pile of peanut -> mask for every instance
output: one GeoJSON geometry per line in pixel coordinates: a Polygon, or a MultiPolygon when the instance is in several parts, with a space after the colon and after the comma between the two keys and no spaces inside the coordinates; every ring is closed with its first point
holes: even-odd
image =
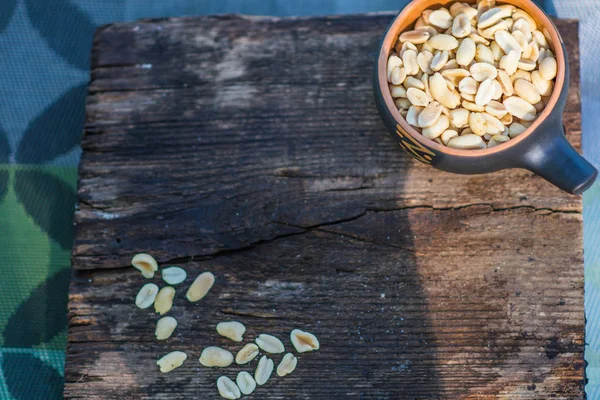
{"type": "Polygon", "coordinates": [[[535,20],[526,12],[510,4],[496,5],[494,0],[479,0],[475,6],[458,2],[449,7],[424,11],[411,30],[400,33],[398,42],[389,57],[387,65],[387,76],[391,94],[401,114],[409,124],[427,138],[449,147],[461,149],[482,149],[497,146],[524,132],[532,123],[547,104],[552,93],[557,72],[557,61],[549,46],[550,37],[546,29],[538,26],[535,20]]]}
{"type": "MultiPolygon", "coordinates": [[[[250,394],[259,386],[265,385],[270,378],[274,369],[279,377],[287,376],[296,369],[298,358],[288,351],[281,359],[276,369],[273,359],[265,355],[260,358],[254,371],[254,375],[247,371],[239,371],[235,381],[225,375],[218,377],[216,384],[220,396],[226,399],[234,400],[250,394]]],[[[199,358],[199,363],[206,367],[225,368],[231,366],[234,361],[238,365],[250,364],[261,352],[276,355],[286,352],[283,342],[277,337],[267,334],[260,334],[253,342],[248,343],[239,350],[235,356],[229,350],[214,346],[208,346],[203,349],[199,358]]],[[[171,311],[176,293],[174,286],[183,283],[187,278],[186,270],[178,266],[171,266],[161,270],[162,279],[169,285],[161,289],[154,283],[148,283],[142,286],[135,299],[136,306],[141,309],[147,309],[153,306],[158,315],[163,315],[171,311]]],[[[187,300],[193,303],[200,301],[208,294],[215,282],[215,276],[209,271],[199,274],[189,287],[186,293],[187,300]]],[[[316,335],[294,328],[290,333],[290,341],[297,353],[305,353],[321,349],[316,335]]],[[[216,333],[237,343],[241,343],[247,327],[239,321],[223,321],[216,325],[216,333]]],[[[139,270],[145,279],[153,279],[158,268],[158,262],[150,255],[143,252],[132,257],[132,266],[139,270]]],[[[168,373],[181,366],[189,358],[186,352],[176,350],[165,354],[156,363],[162,373],[168,373]]],[[[155,336],[157,340],[165,341],[171,337],[178,325],[177,320],[170,316],[164,316],[156,322],[155,336]]]]}

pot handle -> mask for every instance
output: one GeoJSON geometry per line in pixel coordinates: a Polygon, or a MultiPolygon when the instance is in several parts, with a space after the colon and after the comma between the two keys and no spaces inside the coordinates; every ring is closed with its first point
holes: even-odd
{"type": "Polygon", "coordinates": [[[529,146],[529,148],[524,157],[525,168],[542,177],[552,184],[565,191],[572,194],[581,194],[593,184],[596,178],[598,171],[572,147],[566,138],[562,122],[559,120],[551,129],[555,131],[529,146]]]}

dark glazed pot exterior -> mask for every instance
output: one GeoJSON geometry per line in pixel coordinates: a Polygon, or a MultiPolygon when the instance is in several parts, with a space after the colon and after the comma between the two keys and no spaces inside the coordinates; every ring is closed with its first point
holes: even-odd
{"type": "MultiPolygon", "coordinates": [[[[374,88],[376,104],[380,114],[391,135],[407,153],[422,162],[448,172],[463,174],[481,174],[508,168],[525,168],[541,176],[553,184],[570,193],[577,194],[581,193],[592,185],[597,175],[596,169],[574,150],[565,137],[562,118],[568,94],[569,71],[563,43],[555,27],[540,9],[528,0],[513,0],[508,2],[520,6],[526,5],[525,10],[531,12],[530,7],[537,7],[537,17],[541,13],[546,17],[546,21],[542,21],[549,31],[554,33],[555,50],[559,67],[555,88],[547,107],[542,112],[526,132],[506,143],[489,149],[477,150],[461,150],[446,147],[427,139],[407,124],[395,107],[388,88],[385,73],[385,66],[389,52],[390,39],[390,29],[398,29],[397,18],[408,17],[403,12],[399,14],[389,27],[382,42],[381,49],[375,68],[374,88]]],[[[407,15],[414,16],[415,10],[408,10],[407,15]]],[[[397,31],[391,34],[397,37],[397,31]]]]}

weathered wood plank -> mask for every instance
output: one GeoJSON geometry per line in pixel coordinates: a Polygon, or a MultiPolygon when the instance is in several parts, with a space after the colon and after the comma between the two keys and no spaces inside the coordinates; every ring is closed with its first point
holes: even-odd
{"type": "MultiPolygon", "coordinates": [[[[371,90],[372,61],[379,38],[392,15],[296,19],[213,17],[158,20],[107,26],[96,35],[82,159],[73,264],[65,395],[69,399],[159,399],[216,397],[215,378],[256,367],[209,370],[196,363],[202,348],[213,343],[238,350],[214,332],[215,323],[232,317],[248,325],[248,340],[263,332],[276,334],[290,348],[288,332],[297,326],[317,333],[323,349],[300,357],[297,371],[285,378],[276,377],[255,392],[255,398],[341,398],[384,399],[449,398],[573,399],[583,397],[583,273],[580,199],[563,193],[526,171],[505,171],[485,176],[459,176],[436,171],[405,156],[387,136],[374,108],[371,90]],[[162,263],[179,263],[192,275],[178,290],[183,293],[195,275],[209,269],[218,277],[212,293],[199,304],[187,303],[180,292],[172,313],[180,322],[174,338],[159,344],[153,337],[155,314],[133,307],[133,298],[144,281],[134,269],[122,269],[137,251],[151,251],[162,263]],[[180,370],[161,376],[153,364],[162,353],[182,348],[191,356],[180,370]]],[[[571,90],[565,120],[571,142],[580,145],[580,119],[577,22],[556,21],[568,47],[571,67],[571,90]]]]}

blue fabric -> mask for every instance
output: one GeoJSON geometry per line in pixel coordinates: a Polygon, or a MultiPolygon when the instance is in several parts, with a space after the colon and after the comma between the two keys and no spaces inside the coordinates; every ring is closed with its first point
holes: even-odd
{"type": "MultiPolygon", "coordinates": [[[[600,2],[596,0],[580,0],[576,1],[554,0],[550,9],[562,18],[574,18],[580,20],[580,47],[582,122],[584,156],[598,168],[600,164],[600,48],[600,2]]],[[[583,199],[585,287],[586,332],[586,344],[585,357],[588,364],[586,370],[588,381],[586,392],[589,400],[600,399],[600,228],[600,184],[598,180],[591,189],[584,193],[583,199]]]]}

